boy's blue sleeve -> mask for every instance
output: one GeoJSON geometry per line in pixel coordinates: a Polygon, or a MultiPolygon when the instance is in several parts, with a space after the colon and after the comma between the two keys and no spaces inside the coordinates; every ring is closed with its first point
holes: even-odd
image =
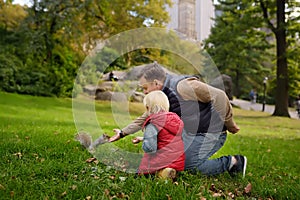
{"type": "Polygon", "coordinates": [[[147,125],[144,132],[144,138],[142,146],[143,150],[147,153],[155,153],[157,149],[157,137],[158,131],[156,127],[152,124],[151,123],[147,125]]]}

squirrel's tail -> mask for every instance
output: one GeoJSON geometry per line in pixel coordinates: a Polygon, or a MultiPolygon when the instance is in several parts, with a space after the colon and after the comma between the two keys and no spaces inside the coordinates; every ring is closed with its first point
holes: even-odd
{"type": "Polygon", "coordinates": [[[92,143],[92,138],[89,134],[81,132],[77,134],[76,133],[75,140],[76,140],[80,142],[80,143],[83,147],[88,149],[88,147],[89,149],[92,143]]]}

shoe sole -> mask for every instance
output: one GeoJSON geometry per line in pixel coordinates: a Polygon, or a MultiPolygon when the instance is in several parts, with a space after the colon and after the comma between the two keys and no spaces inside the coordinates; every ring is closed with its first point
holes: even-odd
{"type": "Polygon", "coordinates": [[[247,160],[246,156],[244,156],[244,160],[243,173],[243,179],[245,176],[247,164],[247,160]]]}

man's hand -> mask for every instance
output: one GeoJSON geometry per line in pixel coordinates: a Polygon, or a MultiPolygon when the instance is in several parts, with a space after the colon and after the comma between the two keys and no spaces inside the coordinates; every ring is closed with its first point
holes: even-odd
{"type": "Polygon", "coordinates": [[[235,123],[234,126],[231,127],[227,127],[227,130],[233,134],[237,133],[240,129],[235,123]]]}
{"type": "Polygon", "coordinates": [[[113,130],[115,133],[115,135],[111,137],[110,136],[109,142],[114,142],[120,139],[120,134],[121,130],[119,129],[113,129],[113,130]]]}

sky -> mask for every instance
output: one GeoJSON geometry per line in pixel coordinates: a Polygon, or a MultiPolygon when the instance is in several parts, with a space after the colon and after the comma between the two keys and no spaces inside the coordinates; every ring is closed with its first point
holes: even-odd
{"type": "Polygon", "coordinates": [[[22,5],[22,6],[26,4],[28,5],[32,4],[30,2],[30,0],[13,0],[14,5],[15,4],[19,4],[22,5]]]}
{"type": "MultiPolygon", "coordinates": [[[[15,4],[26,5],[24,4],[31,5],[32,5],[30,1],[31,0],[13,0],[13,3],[15,4]]],[[[299,14],[300,13],[295,13],[295,16],[298,16],[299,14]]],[[[296,0],[296,2],[300,2],[300,0],[296,0]]],[[[214,0],[215,3],[218,1],[214,0]]]]}

